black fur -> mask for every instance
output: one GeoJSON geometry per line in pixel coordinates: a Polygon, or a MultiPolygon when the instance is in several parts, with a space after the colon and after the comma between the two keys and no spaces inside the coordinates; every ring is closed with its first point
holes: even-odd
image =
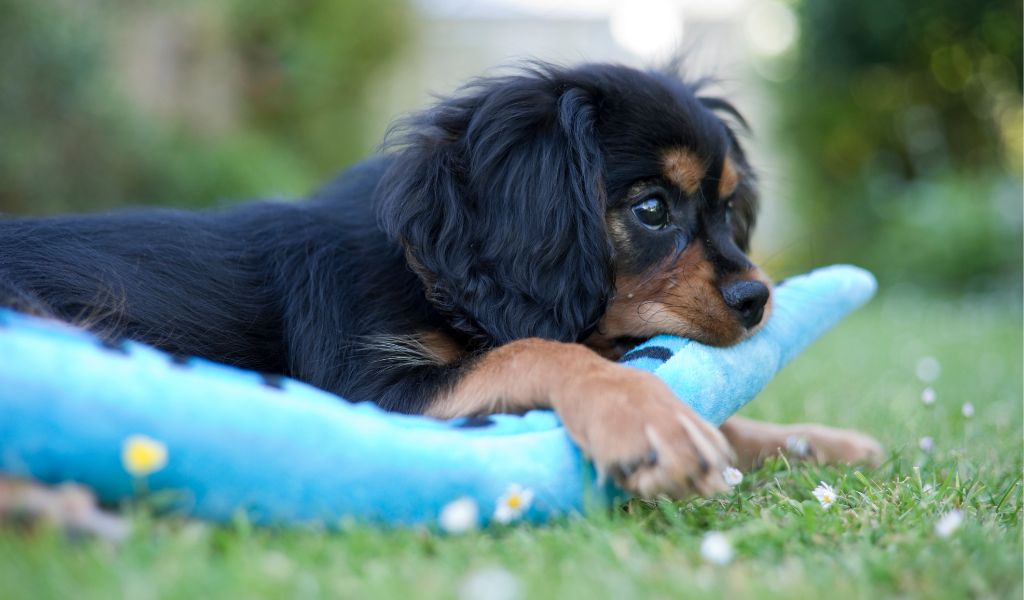
{"type": "MultiPolygon", "coordinates": [[[[441,386],[449,385],[465,365],[394,360],[373,340],[438,330],[473,353],[520,338],[535,336],[564,341],[582,341],[596,326],[614,292],[616,252],[606,230],[605,212],[619,208],[633,183],[661,176],[660,150],[674,145],[693,148],[719,168],[729,148],[743,158],[734,135],[715,112],[736,113],[724,100],[698,98],[693,88],[672,77],[608,65],[587,65],[569,69],[538,65],[513,76],[478,80],[454,96],[403,123],[392,136],[388,152],[358,164],[305,202],[253,202],[218,212],[149,211],[0,221],[0,303],[81,323],[109,337],[130,337],[178,354],[196,355],[254,370],[291,376],[354,400],[373,400],[390,410],[420,413],[441,386]]],[[[749,264],[743,255],[754,214],[753,190],[743,190],[732,224],[698,216],[680,236],[707,235],[717,269],[734,270],[749,264]]],[[[655,243],[648,258],[632,262],[650,263],[667,252],[655,243]]],[[[716,192],[711,185],[701,189],[707,203],[716,192]]]]}

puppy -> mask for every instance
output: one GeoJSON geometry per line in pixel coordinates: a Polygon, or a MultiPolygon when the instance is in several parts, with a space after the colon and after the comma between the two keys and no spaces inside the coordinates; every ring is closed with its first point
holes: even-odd
{"type": "Polygon", "coordinates": [[[257,202],[209,213],[149,211],[0,221],[0,300],[9,306],[85,325],[108,339],[132,338],[176,354],[195,355],[249,369],[291,376],[355,401],[372,400],[388,410],[446,418],[552,407],[598,469],[638,496],[708,494],[723,488],[722,469],[735,460],[748,467],[801,436],[819,460],[877,462],[881,447],[867,436],[816,426],[777,426],[733,417],[719,431],[698,417],[655,376],[613,362],[636,341],[662,332],[716,345],[734,344],[757,329],[771,310],[771,283],[746,255],[757,206],[754,177],[733,127],[743,121],[732,105],[668,74],[592,64],[569,68],[537,64],[512,75],[478,80],[397,126],[384,153],[360,163],[303,202],[257,202]]]}

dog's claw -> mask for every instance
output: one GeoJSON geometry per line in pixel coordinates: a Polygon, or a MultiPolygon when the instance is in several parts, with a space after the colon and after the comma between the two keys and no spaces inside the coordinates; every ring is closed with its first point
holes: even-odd
{"type": "Polygon", "coordinates": [[[572,390],[572,398],[590,397],[586,410],[561,410],[566,426],[590,458],[601,467],[599,473],[614,481],[622,490],[647,498],[664,495],[679,499],[694,494],[713,494],[726,488],[720,472],[730,463],[731,449],[719,431],[686,406],[681,406],[678,399],[662,381],[651,375],[610,364],[607,377],[586,379],[582,390],[572,390]]]}

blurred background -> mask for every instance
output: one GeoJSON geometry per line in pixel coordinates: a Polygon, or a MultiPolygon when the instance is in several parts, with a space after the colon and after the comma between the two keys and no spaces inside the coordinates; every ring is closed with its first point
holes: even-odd
{"type": "Polygon", "coordinates": [[[104,210],[127,205],[214,206],[251,197],[302,197],[339,170],[373,151],[392,119],[454,89],[470,76],[497,72],[529,57],[568,63],[594,59],[654,67],[682,50],[689,75],[714,75],[753,123],[750,145],[763,182],[763,225],[755,237],[755,257],[776,277],[828,262],[854,262],[875,270],[886,289],[958,296],[989,295],[1020,304],[1022,265],[1022,9],[1020,0],[715,0],[310,0],[292,1],[0,0],[0,213],[21,215],[104,210]]]}

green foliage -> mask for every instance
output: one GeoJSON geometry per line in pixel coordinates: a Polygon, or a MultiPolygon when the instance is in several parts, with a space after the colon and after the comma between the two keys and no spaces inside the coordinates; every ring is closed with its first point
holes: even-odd
{"type": "Polygon", "coordinates": [[[5,76],[0,91],[0,182],[0,212],[45,214],[71,210],[96,210],[127,204],[169,204],[201,206],[229,198],[302,194],[374,146],[360,117],[369,99],[362,92],[372,74],[395,53],[406,33],[402,0],[320,0],[280,3],[239,0],[229,3],[129,3],[106,0],[78,2],[0,0],[0,70],[5,76]],[[171,32],[171,52],[164,65],[187,71],[209,63],[208,72],[223,73],[232,94],[222,108],[229,113],[226,123],[214,128],[188,110],[154,110],[141,105],[129,90],[124,65],[146,36],[130,36],[142,24],[156,22],[171,32]]]}
{"type": "Polygon", "coordinates": [[[246,117],[261,133],[284,144],[311,164],[321,177],[326,177],[343,165],[359,160],[368,149],[365,143],[347,144],[338,141],[348,139],[362,140],[367,104],[373,101],[368,97],[367,83],[381,62],[394,54],[406,32],[406,17],[400,0],[307,0],[303,2],[262,2],[258,0],[234,0],[230,27],[233,44],[245,62],[247,75],[244,85],[246,117]]]}
{"type": "Polygon", "coordinates": [[[815,261],[854,260],[872,268],[886,281],[904,281],[952,289],[972,288],[982,280],[1019,280],[1021,221],[1021,4],[1013,0],[989,0],[967,3],[951,0],[828,0],[799,2],[800,41],[789,66],[790,78],[779,83],[782,139],[792,144],[795,179],[792,189],[809,231],[821,232],[824,242],[815,248],[815,261]]]}

